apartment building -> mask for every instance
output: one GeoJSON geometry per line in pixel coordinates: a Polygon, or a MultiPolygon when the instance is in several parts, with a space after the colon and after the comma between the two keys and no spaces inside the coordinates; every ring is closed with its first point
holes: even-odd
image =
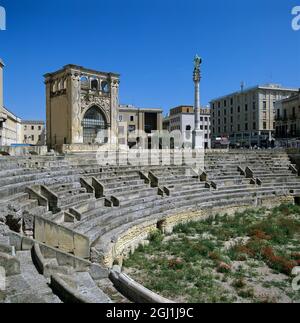
{"type": "Polygon", "coordinates": [[[46,143],[46,138],[45,123],[44,121],[26,120],[22,120],[21,124],[22,138],[22,143],[26,144],[35,145],[45,145],[46,143]]]}
{"type": "Polygon", "coordinates": [[[290,97],[277,102],[275,106],[276,108],[276,118],[275,116],[276,124],[276,138],[293,138],[300,137],[300,89],[297,94],[290,96],[290,97]]]}
{"type": "Polygon", "coordinates": [[[275,123],[276,111],[275,106],[276,102],[296,94],[299,89],[290,88],[286,88],[276,84],[268,84],[261,86],[257,86],[247,89],[241,88],[241,91],[229,94],[211,101],[212,142],[213,146],[222,138],[228,138],[231,145],[239,147],[242,146],[246,147],[257,146],[267,146],[274,141],[275,129],[276,125],[275,123]]]}
{"type": "MultiPolygon", "coordinates": [[[[164,119],[163,124],[164,129],[168,130],[171,132],[175,130],[179,130],[182,134],[184,142],[186,146],[192,146],[192,133],[195,127],[195,121],[194,106],[179,106],[170,110],[168,117],[164,119]]],[[[204,145],[205,149],[211,148],[211,129],[210,118],[211,114],[210,113],[210,109],[206,108],[202,108],[200,112],[200,129],[203,130],[204,136],[204,145]]]]}
{"type": "Polygon", "coordinates": [[[120,105],[119,110],[119,117],[118,124],[120,140],[120,144],[127,145],[122,139],[122,135],[127,135],[123,137],[125,138],[127,136],[128,140],[127,144],[130,146],[134,146],[137,142],[137,138],[129,135],[137,131],[144,131],[151,139],[151,131],[161,131],[163,128],[163,110],[159,108],[139,108],[132,105],[120,105]]]}

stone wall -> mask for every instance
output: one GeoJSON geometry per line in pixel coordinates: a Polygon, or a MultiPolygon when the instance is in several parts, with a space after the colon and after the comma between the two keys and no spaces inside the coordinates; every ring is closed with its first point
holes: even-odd
{"type": "Polygon", "coordinates": [[[45,219],[41,217],[35,216],[34,234],[34,238],[39,242],[44,243],[49,246],[60,249],[62,251],[74,254],[75,256],[80,257],[84,259],[90,259],[90,248],[89,239],[86,237],[69,229],[59,225],[51,221],[45,219]]]}
{"type": "Polygon", "coordinates": [[[281,197],[275,196],[272,198],[264,198],[260,199],[254,204],[239,204],[235,205],[233,204],[226,206],[221,206],[189,212],[185,212],[171,215],[161,219],[153,218],[147,220],[141,221],[135,225],[119,233],[115,241],[111,243],[103,253],[103,259],[102,264],[106,267],[111,268],[116,263],[121,266],[124,258],[128,256],[129,253],[134,251],[139,245],[147,240],[150,234],[159,228],[166,233],[171,233],[174,227],[179,224],[206,219],[207,217],[217,215],[215,214],[223,215],[227,214],[232,215],[236,212],[242,212],[249,208],[258,206],[270,208],[285,203],[294,203],[294,198],[290,196],[281,197]]]}
{"type": "Polygon", "coordinates": [[[47,146],[26,146],[22,147],[22,146],[17,147],[9,146],[0,146],[0,152],[3,152],[10,155],[11,156],[24,156],[33,154],[36,155],[40,155],[42,156],[46,155],[48,151],[47,146]]]}

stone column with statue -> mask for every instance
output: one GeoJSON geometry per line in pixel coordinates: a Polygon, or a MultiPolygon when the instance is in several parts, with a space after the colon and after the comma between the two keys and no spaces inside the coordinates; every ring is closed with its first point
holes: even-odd
{"type": "Polygon", "coordinates": [[[195,127],[193,131],[193,149],[203,149],[204,147],[204,137],[203,132],[200,127],[200,112],[201,108],[200,99],[200,85],[201,75],[200,66],[202,62],[202,60],[197,54],[194,60],[194,68],[193,79],[194,83],[195,99],[194,103],[195,123],[195,127]]]}

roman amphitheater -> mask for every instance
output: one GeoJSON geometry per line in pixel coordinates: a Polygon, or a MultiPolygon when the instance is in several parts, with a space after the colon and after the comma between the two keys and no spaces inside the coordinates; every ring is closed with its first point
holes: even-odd
{"type": "MultiPolygon", "coordinates": [[[[284,150],[252,151],[212,151],[206,151],[204,165],[199,168],[185,165],[184,159],[181,166],[174,165],[174,161],[165,166],[161,157],[156,165],[146,166],[145,160],[140,159],[140,164],[118,166],[100,165],[95,153],[89,153],[39,156],[30,154],[24,157],[2,156],[0,160],[0,197],[1,201],[0,228],[0,266],[5,277],[6,287],[0,294],[0,301],[6,303],[38,302],[43,303],[77,302],[82,303],[140,302],[163,303],[171,301],[149,290],[122,272],[123,260],[141,244],[145,243],[151,233],[158,229],[167,235],[177,224],[200,220],[216,214],[230,214],[250,208],[271,207],[285,203],[296,203],[300,194],[300,182],[297,169],[284,150]]],[[[122,153],[118,152],[118,158],[123,158],[122,153]]]]}

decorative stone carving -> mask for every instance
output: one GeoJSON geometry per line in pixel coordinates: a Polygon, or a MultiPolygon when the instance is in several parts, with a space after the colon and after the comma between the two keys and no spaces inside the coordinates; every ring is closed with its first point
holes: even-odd
{"type": "Polygon", "coordinates": [[[118,80],[114,80],[111,82],[111,86],[114,88],[119,88],[120,81],[118,80]]]}
{"type": "Polygon", "coordinates": [[[76,135],[76,139],[74,139],[78,142],[80,142],[82,136],[81,125],[81,113],[80,94],[81,92],[80,79],[79,75],[74,74],[71,78],[72,82],[72,89],[73,89],[72,93],[72,97],[73,115],[74,116],[73,127],[74,130],[76,135]]]}
{"type": "Polygon", "coordinates": [[[85,94],[81,95],[81,113],[82,113],[93,104],[97,105],[98,106],[103,110],[109,112],[110,108],[110,99],[106,97],[101,97],[91,94],[87,93],[89,94],[85,94]]]}

